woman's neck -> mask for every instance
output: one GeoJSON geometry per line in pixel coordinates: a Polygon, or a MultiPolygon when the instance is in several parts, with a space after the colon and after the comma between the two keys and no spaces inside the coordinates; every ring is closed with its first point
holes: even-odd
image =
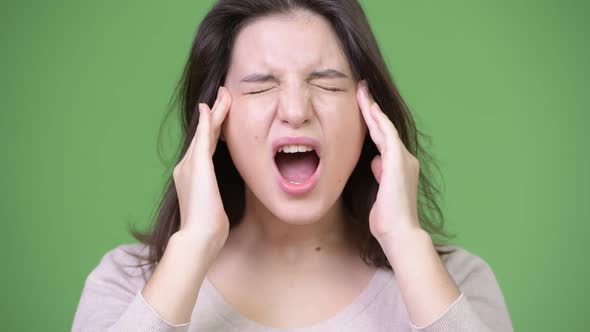
{"type": "Polygon", "coordinates": [[[297,264],[307,261],[309,257],[317,256],[318,252],[329,253],[339,255],[350,252],[352,245],[348,231],[346,220],[348,218],[340,198],[322,218],[314,222],[303,224],[290,224],[279,219],[271,213],[250,193],[246,197],[246,202],[244,216],[239,224],[230,233],[228,240],[232,245],[256,254],[256,256],[274,261],[280,261],[290,264],[297,264]]]}

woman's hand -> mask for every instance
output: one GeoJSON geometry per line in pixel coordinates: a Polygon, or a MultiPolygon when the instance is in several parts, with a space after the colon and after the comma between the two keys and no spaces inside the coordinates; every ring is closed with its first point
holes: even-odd
{"type": "Polygon", "coordinates": [[[373,235],[379,242],[391,265],[396,274],[397,281],[412,324],[416,326],[427,326],[441,316],[459,296],[460,292],[438,255],[429,234],[420,227],[417,206],[417,194],[419,174],[419,162],[404,146],[394,125],[374,101],[363,81],[358,86],[357,96],[362,113],[369,129],[370,135],[381,154],[372,160],[371,168],[379,184],[378,194],[369,216],[370,228],[373,235]]]}
{"type": "Polygon", "coordinates": [[[400,138],[394,125],[382,111],[369,92],[365,80],[358,83],[357,98],[363,117],[368,127],[371,138],[376,145],[380,154],[371,161],[371,168],[379,186],[377,196],[369,216],[370,229],[372,234],[380,243],[382,239],[411,230],[420,229],[417,206],[417,195],[419,172],[419,160],[407,150],[400,138]]]}
{"type": "Polygon", "coordinates": [[[179,201],[181,221],[179,232],[208,245],[213,244],[220,249],[224,244],[229,232],[229,221],[222,202],[216,178],[212,159],[220,134],[222,124],[230,108],[231,102],[231,96],[224,87],[219,87],[218,94],[212,110],[204,103],[198,104],[199,114],[199,121],[197,129],[192,141],[183,158],[174,168],[173,176],[179,201]]]}
{"type": "Polygon", "coordinates": [[[190,145],[181,161],[174,167],[173,176],[179,202],[181,223],[179,231],[171,236],[161,259],[142,291],[143,297],[159,316],[174,324],[189,324],[199,291],[212,261],[226,241],[229,231],[229,220],[224,210],[216,179],[212,159],[220,133],[220,128],[230,108],[231,97],[225,88],[220,87],[212,110],[205,104],[199,104],[199,123],[190,145]]]}

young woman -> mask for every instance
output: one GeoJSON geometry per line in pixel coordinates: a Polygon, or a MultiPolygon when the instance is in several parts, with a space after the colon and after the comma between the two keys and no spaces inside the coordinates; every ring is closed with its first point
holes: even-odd
{"type": "Polygon", "coordinates": [[[437,191],[425,173],[432,160],[420,146],[414,122],[390,77],[361,6],[354,0],[220,0],[200,24],[181,83],[181,92],[185,140],[153,228],[136,244],[122,245],[107,253],[87,278],[73,324],[73,330],[162,331],[512,331],[512,324],[501,290],[488,263],[458,246],[435,244],[433,236],[444,236],[442,215],[435,198],[437,191]]]}

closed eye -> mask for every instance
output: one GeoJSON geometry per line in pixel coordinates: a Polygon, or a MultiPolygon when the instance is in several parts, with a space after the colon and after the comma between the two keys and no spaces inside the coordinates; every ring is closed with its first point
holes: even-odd
{"type": "Polygon", "coordinates": [[[268,91],[272,89],[272,87],[264,90],[262,90],[257,91],[246,93],[249,94],[258,94],[268,91]]]}
{"type": "MultiPolygon", "coordinates": [[[[335,92],[344,91],[343,89],[337,88],[325,87],[316,85],[316,87],[323,89],[323,90],[335,92]]],[[[270,90],[274,88],[269,88],[263,90],[255,91],[247,93],[248,94],[254,95],[255,94],[259,94],[270,90]]]]}
{"type": "Polygon", "coordinates": [[[318,86],[316,84],[316,87],[318,87],[324,90],[336,92],[341,91],[345,91],[342,89],[336,88],[332,88],[328,87],[318,86]]]}

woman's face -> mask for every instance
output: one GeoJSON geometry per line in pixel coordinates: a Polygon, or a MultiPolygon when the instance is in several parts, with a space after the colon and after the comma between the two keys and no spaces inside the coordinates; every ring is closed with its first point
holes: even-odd
{"type": "MultiPolygon", "coordinates": [[[[236,37],[225,84],[232,97],[232,104],[222,130],[234,164],[247,185],[247,199],[256,199],[275,216],[288,223],[297,224],[311,223],[320,219],[334,206],[359,158],[366,130],[355,96],[357,85],[348,62],[330,25],[323,17],[309,12],[298,11],[288,15],[273,15],[260,18],[245,25],[236,37]],[[290,143],[279,140],[286,137],[306,137],[317,141],[316,152],[292,154],[280,152],[281,159],[275,156],[277,145],[290,143]],[[319,163],[316,168],[317,159],[313,154],[320,154],[319,163]]],[[[311,142],[294,141],[295,144],[311,145],[311,142]]]]}

